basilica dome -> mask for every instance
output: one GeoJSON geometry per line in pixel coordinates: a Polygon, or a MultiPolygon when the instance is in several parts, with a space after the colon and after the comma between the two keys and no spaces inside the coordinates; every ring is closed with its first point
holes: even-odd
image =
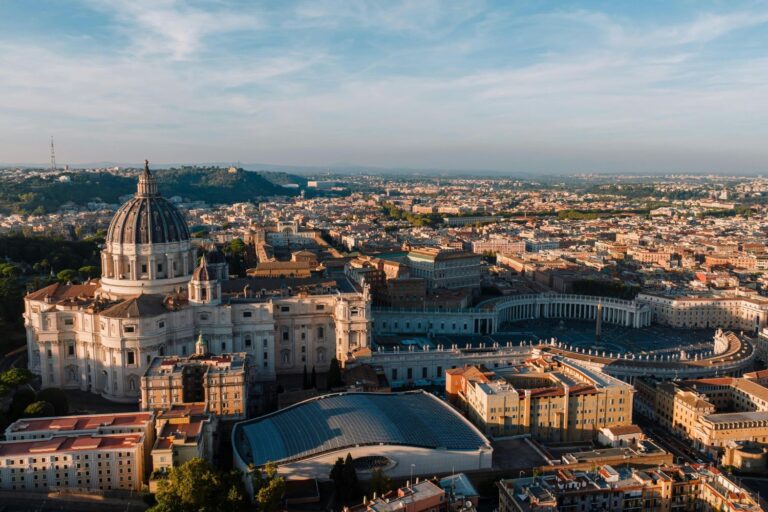
{"type": "Polygon", "coordinates": [[[190,236],[187,224],[182,214],[174,205],[164,198],[158,195],[137,195],[121,206],[112,220],[107,233],[106,241],[110,243],[147,244],[177,242],[189,240],[190,236]]]}
{"type": "Polygon", "coordinates": [[[130,295],[145,293],[167,293],[185,286],[189,280],[195,266],[194,261],[195,250],[191,243],[189,230],[183,214],[171,203],[158,194],[156,179],[149,170],[149,164],[145,161],[145,167],[139,177],[137,191],[134,197],[121,206],[110,223],[102,253],[102,290],[111,296],[130,295]]]}

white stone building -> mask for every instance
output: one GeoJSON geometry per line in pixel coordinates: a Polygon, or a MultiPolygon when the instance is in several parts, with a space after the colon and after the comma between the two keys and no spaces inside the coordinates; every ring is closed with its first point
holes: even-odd
{"type": "Polygon", "coordinates": [[[193,354],[196,335],[203,333],[211,353],[246,352],[257,372],[256,380],[272,381],[280,374],[301,374],[305,367],[324,373],[334,356],[344,363],[349,352],[369,345],[370,300],[367,289],[358,292],[349,282],[339,283],[331,279],[299,282],[296,289],[257,279],[221,280],[221,272],[215,272],[203,258],[198,265],[184,216],[157,192],[157,184],[147,165],[139,180],[138,193],[118,210],[110,225],[102,253],[102,279],[78,285],[54,284],[25,296],[25,317],[30,370],[41,377],[42,386],[89,391],[114,401],[136,402],[140,395],[140,378],[154,356],[175,355],[185,356],[193,354]]]}

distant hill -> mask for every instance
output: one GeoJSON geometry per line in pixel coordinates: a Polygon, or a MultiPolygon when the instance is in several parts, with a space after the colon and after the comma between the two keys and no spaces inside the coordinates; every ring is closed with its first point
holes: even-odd
{"type": "MultiPolygon", "coordinates": [[[[54,212],[69,201],[82,206],[98,197],[106,203],[116,203],[121,196],[134,193],[136,189],[136,178],[104,172],[98,173],[69,172],[65,174],[70,181],[62,181],[57,177],[46,177],[34,176],[21,181],[7,180],[0,184],[0,211],[22,213],[45,213],[54,212]]],[[[230,174],[226,168],[211,168],[186,167],[180,169],[154,170],[160,192],[167,197],[176,195],[192,200],[201,200],[210,203],[231,203],[253,201],[260,197],[279,195],[297,195],[301,190],[294,188],[285,188],[282,184],[297,183],[302,187],[306,186],[306,178],[275,172],[257,172],[241,171],[230,174]]]]}

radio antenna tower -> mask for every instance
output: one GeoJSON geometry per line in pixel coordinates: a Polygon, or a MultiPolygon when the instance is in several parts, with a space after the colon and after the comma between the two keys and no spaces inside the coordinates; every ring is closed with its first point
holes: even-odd
{"type": "Polygon", "coordinates": [[[57,169],[55,157],[54,142],[53,136],[51,136],[51,171],[56,171],[57,169]]]}

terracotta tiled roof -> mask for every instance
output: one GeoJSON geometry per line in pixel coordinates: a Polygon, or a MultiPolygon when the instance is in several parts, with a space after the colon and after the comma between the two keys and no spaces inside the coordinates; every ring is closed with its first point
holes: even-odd
{"type": "Polygon", "coordinates": [[[55,283],[38,290],[27,295],[26,299],[38,301],[44,300],[48,297],[55,302],[79,297],[88,298],[93,298],[96,291],[99,287],[99,281],[90,281],[83,284],[67,284],[55,283]]]}
{"type": "Polygon", "coordinates": [[[114,318],[146,318],[161,315],[168,311],[164,305],[164,297],[161,295],[155,295],[143,294],[125,300],[101,312],[102,316],[114,318]]]}

